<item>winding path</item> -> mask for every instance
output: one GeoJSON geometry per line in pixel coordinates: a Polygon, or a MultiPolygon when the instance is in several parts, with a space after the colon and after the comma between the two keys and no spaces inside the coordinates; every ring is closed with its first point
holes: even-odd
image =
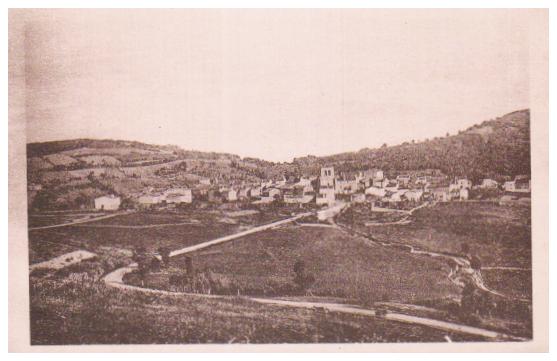
{"type": "Polygon", "coordinates": [[[71,222],[52,225],[45,226],[33,227],[28,228],[29,231],[47,229],[63,227],[92,222],[100,220],[107,219],[122,215],[133,213],[133,211],[125,211],[121,212],[118,212],[102,216],[92,218],[82,219],[75,220],[71,222]]]}
{"type": "MultiPolygon", "coordinates": [[[[450,332],[456,332],[498,340],[516,340],[522,341],[525,339],[480,328],[434,319],[391,312],[378,316],[375,310],[348,304],[295,301],[268,298],[244,297],[244,299],[259,303],[286,307],[316,309],[371,317],[380,317],[388,320],[426,326],[450,332]]],[[[214,295],[191,293],[185,293],[166,291],[135,286],[124,283],[123,277],[135,269],[138,265],[134,263],[107,274],[103,279],[107,286],[124,290],[171,296],[191,296],[217,299],[231,299],[235,296],[214,295]]],[[[170,253],[171,257],[196,251],[261,231],[281,226],[312,214],[310,211],[287,219],[260,226],[238,233],[177,250],[170,253]]],[[[424,253],[422,250],[414,253],[424,253]]]]}

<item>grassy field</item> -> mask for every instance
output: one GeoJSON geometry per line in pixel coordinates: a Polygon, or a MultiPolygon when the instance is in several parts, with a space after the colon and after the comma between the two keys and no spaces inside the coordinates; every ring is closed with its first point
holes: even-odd
{"type": "MultiPolygon", "coordinates": [[[[94,252],[97,248],[106,246],[129,249],[140,246],[144,247],[149,251],[154,251],[161,246],[168,247],[173,250],[210,240],[222,236],[235,233],[253,226],[264,224],[289,217],[294,210],[290,207],[264,209],[255,214],[236,217],[226,217],[228,210],[214,209],[187,209],[176,212],[168,211],[146,211],[123,215],[92,222],[50,229],[30,230],[29,235],[30,262],[34,263],[45,260],[79,249],[84,249],[94,252]]],[[[65,223],[59,221],[68,219],[69,215],[61,214],[48,217],[50,224],[65,223]]]]}
{"type": "Polygon", "coordinates": [[[210,299],[192,296],[179,297],[154,295],[106,288],[100,279],[101,275],[115,266],[109,252],[92,261],[84,262],[57,272],[32,275],[30,282],[31,320],[31,344],[36,345],[108,344],[146,344],[235,343],[392,342],[445,342],[444,336],[449,335],[453,341],[482,341],[482,338],[449,333],[425,327],[360,316],[332,313],[316,310],[291,308],[253,303],[240,297],[233,297],[226,299],[210,299]]]}
{"type": "Polygon", "coordinates": [[[440,203],[433,207],[426,207],[415,212],[411,218],[412,223],[407,225],[399,225],[370,228],[371,235],[379,239],[417,245],[429,250],[463,254],[462,247],[465,243],[470,249],[470,253],[479,257],[483,266],[531,267],[531,243],[530,208],[525,206],[516,206],[512,207],[502,206],[493,203],[467,202],[455,202],[451,203],[440,203]]]}
{"type": "Polygon", "coordinates": [[[532,272],[529,270],[512,270],[491,269],[487,270],[482,270],[482,275],[488,287],[512,297],[531,300],[532,296],[532,272]]]}
{"type": "MultiPolygon", "coordinates": [[[[420,300],[444,298],[458,295],[460,289],[448,280],[449,266],[444,262],[370,244],[364,239],[351,236],[339,230],[323,228],[286,227],[254,234],[241,239],[192,254],[194,267],[198,273],[204,273],[214,280],[212,292],[224,294],[236,294],[270,296],[288,296],[305,294],[293,284],[294,274],[293,267],[296,261],[303,261],[308,271],[314,275],[316,281],[310,289],[313,296],[336,297],[364,305],[371,305],[377,301],[414,302],[420,300]]],[[[162,273],[151,274],[145,281],[148,287],[159,288],[167,287],[169,275],[162,273]]],[[[180,265],[179,259],[174,263],[180,265]]]]}

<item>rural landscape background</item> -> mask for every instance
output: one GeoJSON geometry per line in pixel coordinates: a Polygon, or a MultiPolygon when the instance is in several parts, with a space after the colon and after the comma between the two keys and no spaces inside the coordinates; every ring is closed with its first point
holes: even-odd
{"type": "Polygon", "coordinates": [[[203,152],[125,140],[77,139],[27,144],[31,338],[34,345],[189,343],[435,342],[460,341],[522,341],[532,339],[532,304],[529,110],[519,110],[491,120],[475,120],[456,134],[326,156],[302,156],[290,162],[274,162],[231,154],[203,152]]]}

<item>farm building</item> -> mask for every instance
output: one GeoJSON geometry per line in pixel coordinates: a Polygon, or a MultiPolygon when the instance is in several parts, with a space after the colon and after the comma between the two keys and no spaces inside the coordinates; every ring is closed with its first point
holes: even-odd
{"type": "Polygon", "coordinates": [[[96,197],[94,201],[95,209],[104,210],[115,210],[119,209],[121,202],[121,198],[114,195],[106,195],[97,198],[96,197]]]}
{"type": "Polygon", "coordinates": [[[436,188],[431,188],[430,191],[432,195],[434,200],[441,202],[445,202],[450,200],[451,198],[450,194],[449,189],[448,187],[440,187],[436,188]]]}
{"type": "Polygon", "coordinates": [[[483,179],[481,185],[480,183],[480,188],[497,188],[498,184],[498,182],[492,179],[486,179],[483,179]]]}
{"type": "Polygon", "coordinates": [[[167,203],[192,203],[192,193],[191,189],[183,188],[174,188],[168,190],[164,192],[163,196],[163,200],[167,203]]]}

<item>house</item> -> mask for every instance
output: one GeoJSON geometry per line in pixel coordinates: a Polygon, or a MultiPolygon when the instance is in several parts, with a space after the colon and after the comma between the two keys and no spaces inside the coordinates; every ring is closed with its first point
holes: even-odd
{"type": "Polygon", "coordinates": [[[469,192],[468,188],[461,188],[459,192],[459,200],[464,201],[464,200],[468,200],[469,196],[469,192]]]}
{"type": "Polygon", "coordinates": [[[382,170],[378,169],[369,169],[364,171],[361,171],[357,174],[360,180],[364,185],[364,189],[373,185],[373,180],[380,181],[384,178],[384,174],[382,170]]]}
{"type": "Polygon", "coordinates": [[[121,201],[120,197],[110,194],[112,195],[106,195],[99,197],[95,198],[94,201],[95,209],[102,210],[118,210],[120,206],[121,202],[121,201]]]}
{"type": "Polygon", "coordinates": [[[235,189],[231,188],[228,188],[221,192],[221,194],[224,198],[226,201],[230,202],[237,201],[238,199],[238,193],[235,189]]]}
{"type": "Polygon", "coordinates": [[[394,192],[390,195],[389,200],[389,202],[400,202],[404,199],[402,199],[403,195],[408,191],[403,190],[399,190],[399,191],[394,192]]]}
{"type": "Polygon", "coordinates": [[[205,185],[211,185],[211,179],[209,178],[204,178],[206,177],[199,179],[199,183],[205,185]]]}
{"type": "Polygon", "coordinates": [[[411,177],[408,175],[398,175],[396,178],[396,180],[399,186],[407,187],[406,186],[410,183],[411,177]]]}
{"type": "Polygon", "coordinates": [[[465,178],[460,178],[462,179],[458,179],[455,183],[461,189],[471,189],[472,187],[472,182],[469,180],[465,178]]]}
{"type": "Polygon", "coordinates": [[[384,188],[388,186],[389,185],[389,181],[387,178],[384,178],[380,179],[373,179],[371,183],[371,186],[379,188],[384,188]]]}
{"type": "Polygon", "coordinates": [[[255,198],[256,197],[260,197],[261,195],[261,187],[259,186],[253,186],[255,187],[251,187],[249,193],[249,197],[255,198]]]}
{"type": "Polygon", "coordinates": [[[383,197],[385,196],[387,191],[383,188],[379,188],[373,186],[366,189],[365,192],[366,195],[370,195],[378,197],[383,197]]]}
{"type": "Polygon", "coordinates": [[[483,179],[481,184],[480,187],[481,188],[487,189],[492,188],[497,188],[498,186],[498,182],[492,179],[483,179]]]}
{"type": "Polygon", "coordinates": [[[503,185],[503,189],[508,192],[514,192],[516,188],[515,183],[515,181],[505,181],[503,185]]]}
{"type": "Polygon", "coordinates": [[[358,177],[354,175],[346,176],[340,178],[335,179],[335,194],[352,194],[357,192],[359,188],[359,181],[358,177]]]}
{"type": "Polygon", "coordinates": [[[422,200],[422,197],[424,192],[421,190],[417,190],[414,189],[414,190],[405,191],[404,196],[408,201],[418,202],[422,200]]]}
{"type": "Polygon", "coordinates": [[[448,187],[438,187],[436,188],[431,188],[430,191],[434,200],[437,201],[442,202],[446,202],[450,200],[451,199],[451,195],[448,187]]]}
{"type": "Polygon", "coordinates": [[[330,205],[334,204],[336,200],[335,197],[335,191],[333,187],[320,187],[319,192],[316,197],[316,203],[317,205],[321,205],[325,204],[330,205]]]}
{"type": "Polygon", "coordinates": [[[167,203],[173,204],[173,203],[177,204],[184,203],[192,203],[193,198],[191,189],[183,188],[174,188],[166,190],[163,194],[163,200],[167,203]]]}
{"type": "Polygon", "coordinates": [[[515,191],[518,192],[523,192],[527,193],[531,191],[531,181],[529,176],[523,175],[518,175],[520,176],[516,176],[514,181],[515,183],[515,191]]]}
{"type": "Polygon", "coordinates": [[[283,199],[285,203],[296,203],[303,204],[311,202],[313,200],[314,196],[313,192],[305,192],[307,186],[297,186],[284,193],[283,199]]]}
{"type": "Polygon", "coordinates": [[[149,193],[151,194],[146,194],[140,195],[138,199],[137,200],[139,204],[144,206],[148,206],[156,204],[161,203],[164,197],[163,198],[162,194],[156,193],[149,193]]]}

